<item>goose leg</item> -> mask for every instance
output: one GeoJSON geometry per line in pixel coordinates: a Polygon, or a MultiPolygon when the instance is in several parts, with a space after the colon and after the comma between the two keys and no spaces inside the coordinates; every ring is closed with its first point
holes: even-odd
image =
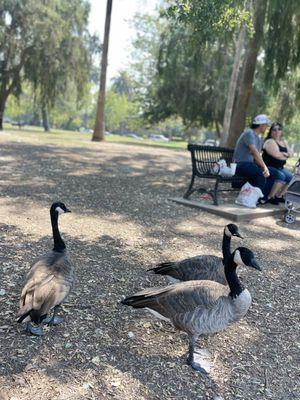
{"type": "Polygon", "coordinates": [[[202,368],[200,364],[195,362],[194,359],[195,347],[195,343],[197,339],[196,337],[192,336],[190,337],[189,338],[189,342],[188,353],[187,364],[189,365],[195,370],[202,373],[207,375],[208,374],[206,370],[203,368],[202,368]]]}
{"type": "Polygon", "coordinates": [[[57,311],[59,307],[60,306],[56,306],[54,307],[53,316],[51,317],[47,317],[43,320],[43,324],[44,323],[48,325],[53,326],[61,324],[63,321],[64,323],[64,318],[62,317],[56,316],[57,311]]]}
{"type": "Polygon", "coordinates": [[[27,322],[26,328],[25,331],[35,336],[42,336],[43,334],[43,330],[41,326],[33,326],[31,322],[27,322]]]}

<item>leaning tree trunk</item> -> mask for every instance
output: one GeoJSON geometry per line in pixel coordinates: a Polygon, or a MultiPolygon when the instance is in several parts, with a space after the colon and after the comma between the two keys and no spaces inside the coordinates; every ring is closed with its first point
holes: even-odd
{"type": "Polygon", "coordinates": [[[228,137],[227,145],[232,148],[234,147],[237,140],[245,126],[246,115],[252,90],[253,80],[257,62],[257,58],[263,37],[263,31],[266,8],[266,0],[255,0],[254,7],[254,19],[253,23],[254,27],[254,35],[249,41],[246,52],[238,94],[235,105],[231,122],[229,138],[228,137]]]}
{"type": "Polygon", "coordinates": [[[238,39],[236,45],[235,56],[234,61],[229,87],[224,115],[223,124],[223,130],[221,134],[221,138],[220,143],[221,146],[226,146],[228,138],[231,119],[236,89],[237,85],[242,52],[245,34],[245,26],[243,25],[239,33],[238,39]]]}
{"type": "Polygon", "coordinates": [[[106,17],[105,24],[105,28],[102,57],[101,64],[100,85],[98,99],[96,118],[93,136],[91,141],[104,141],[105,121],[104,119],[105,101],[106,75],[107,67],[108,50],[109,42],[109,36],[110,26],[112,7],[112,0],[107,0],[106,17]]]}

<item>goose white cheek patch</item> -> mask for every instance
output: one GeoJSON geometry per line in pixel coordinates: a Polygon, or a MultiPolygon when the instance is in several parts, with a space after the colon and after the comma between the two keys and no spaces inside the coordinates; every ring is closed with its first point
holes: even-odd
{"type": "Polygon", "coordinates": [[[230,237],[232,235],[227,226],[226,226],[225,230],[225,234],[230,237]]]}
{"type": "Polygon", "coordinates": [[[58,206],[58,208],[57,206],[55,210],[60,214],[64,213],[65,212],[62,208],[58,206]]]}
{"type": "Polygon", "coordinates": [[[238,249],[237,251],[236,249],[234,257],[234,262],[238,265],[245,265],[241,258],[241,255],[238,249]]]}

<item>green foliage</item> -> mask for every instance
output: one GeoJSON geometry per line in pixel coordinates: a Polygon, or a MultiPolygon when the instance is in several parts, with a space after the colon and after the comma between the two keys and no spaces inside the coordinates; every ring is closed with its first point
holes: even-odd
{"type": "Polygon", "coordinates": [[[119,75],[115,77],[111,80],[113,81],[112,88],[113,91],[118,94],[122,94],[127,96],[127,98],[132,98],[134,90],[134,84],[128,73],[125,71],[121,71],[119,75]]]}
{"type": "Polygon", "coordinates": [[[89,67],[91,63],[91,54],[96,48],[96,39],[90,37],[87,31],[89,4],[83,0],[70,0],[66,1],[60,0],[43,1],[29,0],[1,0],[2,4],[0,15],[0,97],[11,93],[17,96],[21,93],[23,83],[27,81],[33,84],[36,99],[43,105],[53,106],[58,96],[65,93],[69,84],[75,85],[77,98],[81,97],[86,89],[86,85],[89,80],[89,67]]]}
{"type": "Polygon", "coordinates": [[[18,121],[28,123],[29,120],[32,119],[34,111],[34,105],[31,88],[27,86],[23,87],[23,91],[22,95],[18,98],[14,96],[12,96],[8,99],[7,106],[6,116],[13,121],[18,121]]]}
{"type": "Polygon", "coordinates": [[[146,102],[145,94],[151,90],[151,86],[153,85],[157,67],[157,61],[159,56],[160,42],[160,34],[165,30],[165,21],[151,16],[136,14],[134,21],[134,28],[136,32],[136,36],[133,42],[133,47],[134,49],[131,55],[131,70],[133,73],[135,80],[134,85],[135,89],[135,93],[139,100],[142,104],[146,102]]]}
{"type": "MultiPolygon", "coordinates": [[[[170,116],[181,117],[186,127],[193,126],[211,126],[214,122],[221,125],[235,50],[233,41],[242,23],[246,25],[248,37],[252,37],[253,29],[250,2],[214,0],[185,0],[181,1],[169,1],[169,6],[163,16],[167,16],[169,20],[162,18],[155,20],[150,17],[139,17],[136,22],[139,32],[135,45],[134,57],[137,61],[132,65],[139,88],[139,98],[146,116],[151,123],[162,121],[170,116]],[[143,64],[143,55],[146,60],[143,64]]],[[[277,1],[268,1],[268,16],[265,28],[267,35],[263,44],[269,54],[265,56],[263,48],[257,63],[248,115],[252,116],[260,112],[269,112],[269,114],[286,122],[290,121],[297,112],[297,100],[300,96],[298,79],[292,71],[297,62],[300,41],[298,32],[300,24],[295,25],[299,19],[297,13],[300,3],[293,0],[288,3],[277,1]],[[272,48],[276,49],[271,58],[273,71],[269,74],[273,87],[268,87],[265,73],[265,69],[268,65],[272,48]],[[277,76],[276,85],[281,88],[277,96],[272,90],[275,86],[273,76],[277,76]],[[287,61],[282,62],[283,54],[282,50],[286,51],[287,61]],[[281,14],[277,24],[275,16],[281,14]],[[277,58],[281,66],[281,70],[277,66],[277,58]],[[290,44],[285,43],[291,39],[290,44]]]]}
{"type": "Polygon", "coordinates": [[[108,129],[113,131],[117,131],[121,129],[129,129],[134,130],[140,126],[140,124],[138,121],[138,105],[127,98],[124,94],[120,94],[116,93],[112,90],[109,90],[106,94],[105,119],[105,124],[108,129]]]}
{"type": "Polygon", "coordinates": [[[293,70],[299,65],[300,59],[300,4],[299,0],[291,0],[287,1],[275,0],[269,0],[268,5],[267,18],[268,26],[265,38],[265,78],[267,83],[271,89],[278,92],[280,85],[280,80],[285,76],[286,72],[293,70]]]}
{"type": "Polygon", "coordinates": [[[161,43],[157,74],[155,78],[155,84],[151,86],[148,95],[148,106],[146,114],[154,121],[158,121],[173,115],[181,116],[185,125],[207,126],[213,122],[222,122],[226,99],[225,94],[227,89],[231,71],[233,56],[233,49],[231,45],[219,40],[202,49],[195,48],[191,39],[191,35],[188,29],[172,25],[161,38],[161,43]]]}
{"type": "Polygon", "coordinates": [[[165,14],[171,19],[184,25],[189,27],[197,38],[198,45],[214,40],[218,37],[232,33],[244,23],[248,25],[251,29],[251,16],[248,10],[244,6],[244,1],[220,0],[177,0],[175,1],[170,1],[171,5],[167,10],[165,14]]]}

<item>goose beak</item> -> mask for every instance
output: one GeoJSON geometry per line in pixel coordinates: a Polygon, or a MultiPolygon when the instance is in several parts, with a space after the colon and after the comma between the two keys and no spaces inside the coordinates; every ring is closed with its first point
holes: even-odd
{"type": "Polygon", "coordinates": [[[66,213],[70,213],[72,211],[68,209],[65,210],[66,213]]]}
{"type": "Polygon", "coordinates": [[[262,271],[262,269],[256,261],[255,259],[252,259],[250,265],[248,265],[260,271],[262,271]]]}
{"type": "Polygon", "coordinates": [[[238,232],[236,232],[235,235],[236,236],[242,239],[244,239],[244,237],[238,232]]]}

